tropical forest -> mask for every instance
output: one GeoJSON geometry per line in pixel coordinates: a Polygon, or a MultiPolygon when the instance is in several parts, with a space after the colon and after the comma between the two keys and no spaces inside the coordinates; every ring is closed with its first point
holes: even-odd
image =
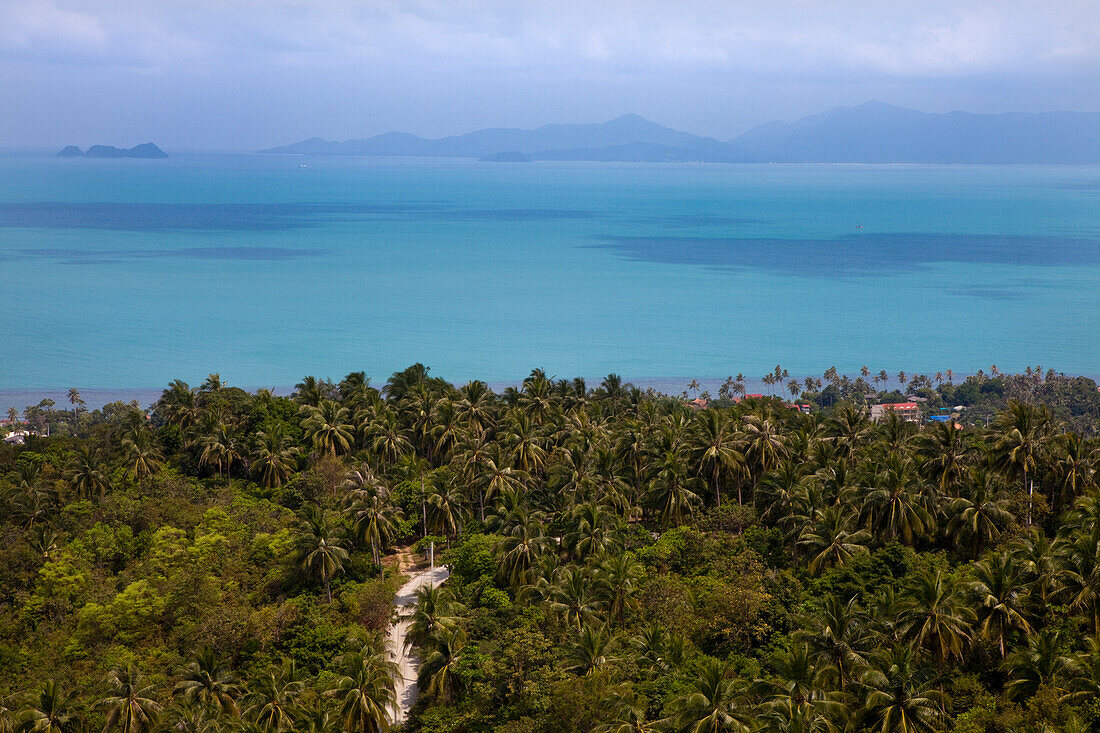
{"type": "Polygon", "coordinates": [[[638,388],[611,374],[595,385],[534,371],[520,383],[494,389],[479,380],[456,386],[418,363],[375,385],[360,371],[336,381],[309,376],[283,395],[228,386],[214,373],[196,387],[177,380],[150,407],[117,401],[91,410],[74,388],[66,405],[47,400],[7,415],[0,445],[0,733],[644,733],[872,733],[1073,733],[1100,730],[1100,394],[1093,380],[1030,367],[1022,374],[920,375],[872,373],[793,379],[780,367],[764,377],[765,393],[750,395],[740,374],[709,394],[693,382],[677,395],[638,388]],[[441,581],[415,584],[434,571],[441,581]]]}

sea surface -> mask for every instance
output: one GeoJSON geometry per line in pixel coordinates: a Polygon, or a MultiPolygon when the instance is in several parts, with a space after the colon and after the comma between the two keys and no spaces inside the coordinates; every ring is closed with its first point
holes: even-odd
{"type": "Polygon", "coordinates": [[[305,374],[336,378],[361,369],[381,384],[389,374],[419,360],[450,381],[515,382],[537,366],[558,377],[620,375],[638,382],[668,386],[740,373],[756,378],[780,363],[793,375],[820,374],[830,366],[854,375],[862,365],[895,372],[1014,370],[1037,364],[1069,373],[1100,375],[1100,166],[758,165],[566,163],[505,164],[443,159],[306,158],[252,155],[179,155],[165,161],[61,159],[43,155],[4,155],[0,164],[0,401],[22,407],[38,391],[78,388],[146,397],[177,377],[196,385],[212,371],[234,386],[287,388],[305,374]]]}

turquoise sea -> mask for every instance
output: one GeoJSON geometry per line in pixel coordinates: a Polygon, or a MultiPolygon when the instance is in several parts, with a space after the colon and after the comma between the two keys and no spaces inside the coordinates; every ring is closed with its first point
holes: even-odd
{"type": "Polygon", "coordinates": [[[613,371],[636,381],[672,385],[687,379],[762,374],[779,362],[794,375],[819,374],[832,365],[853,375],[863,363],[875,370],[967,373],[994,364],[1006,371],[1037,364],[1072,373],[1100,375],[1100,167],[495,163],[433,159],[303,158],[250,155],[179,155],[165,161],[61,159],[40,155],[0,155],[0,395],[28,389],[156,389],[177,376],[194,384],[215,370],[232,385],[287,387],[306,374],[335,377],[363,369],[378,381],[417,360],[450,380],[516,381],[538,365],[553,375],[598,377],[613,371]]]}

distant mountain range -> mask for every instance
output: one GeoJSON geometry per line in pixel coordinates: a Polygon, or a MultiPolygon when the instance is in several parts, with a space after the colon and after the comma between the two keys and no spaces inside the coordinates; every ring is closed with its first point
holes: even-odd
{"type": "Polygon", "coordinates": [[[791,123],[774,122],[756,127],[729,142],[678,131],[630,114],[599,124],[550,124],[531,130],[496,128],[432,140],[406,133],[392,132],[366,139],[338,142],[315,138],[259,152],[270,154],[465,157],[495,162],[557,161],[871,163],[1100,163],[1100,113],[1055,112],[1039,113],[974,114],[962,112],[926,113],[873,101],[854,107],[841,107],[791,123]]]}
{"type": "Polygon", "coordinates": [[[82,151],[79,147],[71,145],[64,148],[56,154],[60,157],[112,158],[130,158],[163,159],[169,156],[153,143],[149,142],[127,149],[101,145],[93,145],[86,151],[82,151]]]}

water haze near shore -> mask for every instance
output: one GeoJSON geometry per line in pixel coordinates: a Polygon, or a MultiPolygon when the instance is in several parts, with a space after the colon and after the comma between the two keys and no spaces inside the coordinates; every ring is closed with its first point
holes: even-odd
{"type": "Polygon", "coordinates": [[[4,305],[0,337],[0,393],[67,388],[156,391],[177,376],[197,385],[212,370],[230,384],[287,387],[306,374],[335,378],[363,369],[379,384],[391,373],[419,360],[452,381],[514,382],[538,365],[557,377],[619,375],[649,384],[763,374],[779,362],[794,375],[820,374],[831,365],[853,376],[864,363],[874,370],[968,373],[995,363],[1004,372],[1038,364],[1069,373],[1100,375],[1100,166],[955,166],[603,164],[573,163],[499,164],[437,159],[306,158],[250,155],[181,155],[165,161],[57,159],[39,155],[0,155],[0,284],[4,305]]]}

